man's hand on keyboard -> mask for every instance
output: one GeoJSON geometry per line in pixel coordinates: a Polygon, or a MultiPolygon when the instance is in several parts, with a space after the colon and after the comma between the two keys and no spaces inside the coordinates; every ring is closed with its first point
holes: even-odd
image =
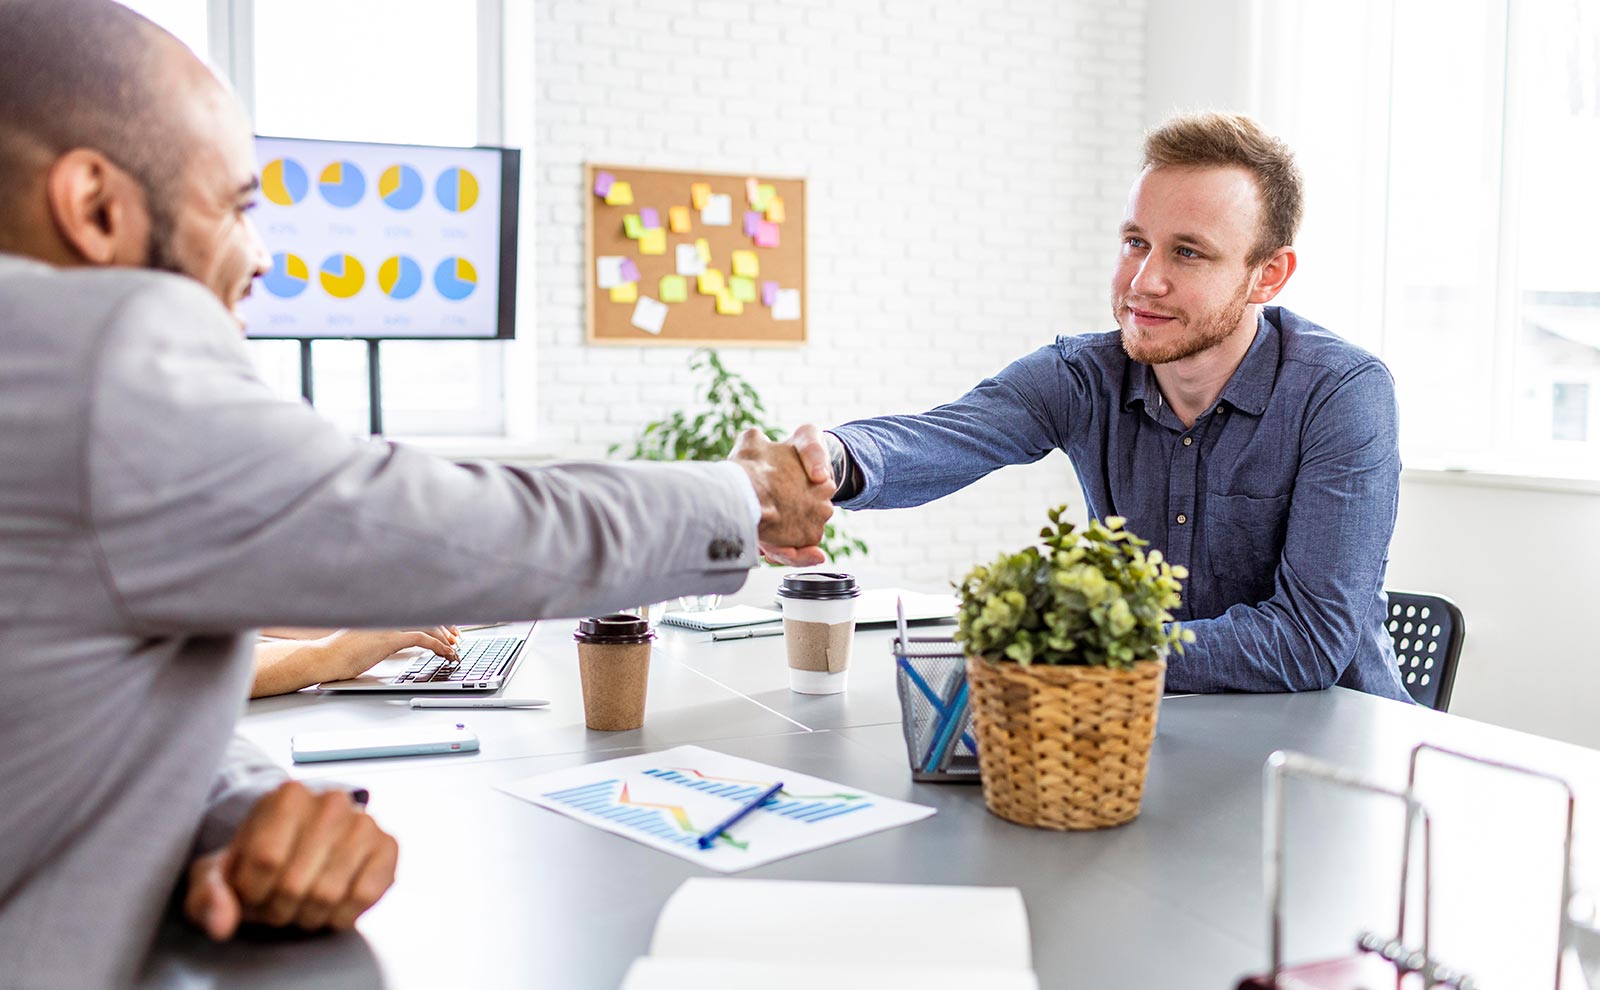
{"type": "Polygon", "coordinates": [[[314,793],[299,782],[290,780],[258,801],[227,847],[197,859],[191,867],[184,907],[186,916],[216,942],[230,938],[244,921],[279,927],[295,926],[307,930],[352,928],[357,918],[380,898],[393,882],[398,850],[396,840],[381,830],[345,790],[314,793]]]}
{"type": "Polygon", "coordinates": [[[422,646],[450,662],[460,659],[457,650],[461,632],[454,626],[436,626],[411,630],[338,630],[319,639],[257,645],[257,671],[251,695],[260,697],[297,691],[311,684],[356,677],[399,650],[422,646]]]}

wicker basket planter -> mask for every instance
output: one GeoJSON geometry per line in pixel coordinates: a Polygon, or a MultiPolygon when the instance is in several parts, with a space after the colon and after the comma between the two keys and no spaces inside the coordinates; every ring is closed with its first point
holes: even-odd
{"type": "Polygon", "coordinates": [[[1137,662],[1129,671],[1096,666],[994,664],[969,656],[967,665],[985,802],[992,813],[1018,824],[1058,830],[1096,829],[1124,824],[1138,815],[1164,685],[1165,662],[1157,660],[1137,662]]]}

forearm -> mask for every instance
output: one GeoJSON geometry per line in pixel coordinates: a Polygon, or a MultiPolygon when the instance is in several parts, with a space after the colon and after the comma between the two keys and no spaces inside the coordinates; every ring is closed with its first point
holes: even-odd
{"type": "Polygon", "coordinates": [[[326,645],[323,640],[297,640],[259,643],[254,650],[255,673],[251,691],[252,699],[294,692],[320,680],[319,674],[326,645]]]}

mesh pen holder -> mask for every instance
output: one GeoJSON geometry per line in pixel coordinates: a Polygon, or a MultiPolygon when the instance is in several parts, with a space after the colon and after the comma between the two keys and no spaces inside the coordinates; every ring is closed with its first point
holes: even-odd
{"type": "Polygon", "coordinates": [[[973,728],[964,654],[950,637],[908,637],[902,627],[893,644],[903,729],[913,780],[920,782],[980,782],[976,737],[973,728]]]}

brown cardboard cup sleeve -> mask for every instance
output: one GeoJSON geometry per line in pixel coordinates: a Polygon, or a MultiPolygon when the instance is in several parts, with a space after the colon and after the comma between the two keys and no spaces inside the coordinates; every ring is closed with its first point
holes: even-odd
{"type": "Polygon", "coordinates": [[[801,621],[785,617],[783,621],[785,643],[789,667],[799,670],[832,673],[839,673],[848,669],[853,641],[854,620],[833,624],[801,621]]]}

